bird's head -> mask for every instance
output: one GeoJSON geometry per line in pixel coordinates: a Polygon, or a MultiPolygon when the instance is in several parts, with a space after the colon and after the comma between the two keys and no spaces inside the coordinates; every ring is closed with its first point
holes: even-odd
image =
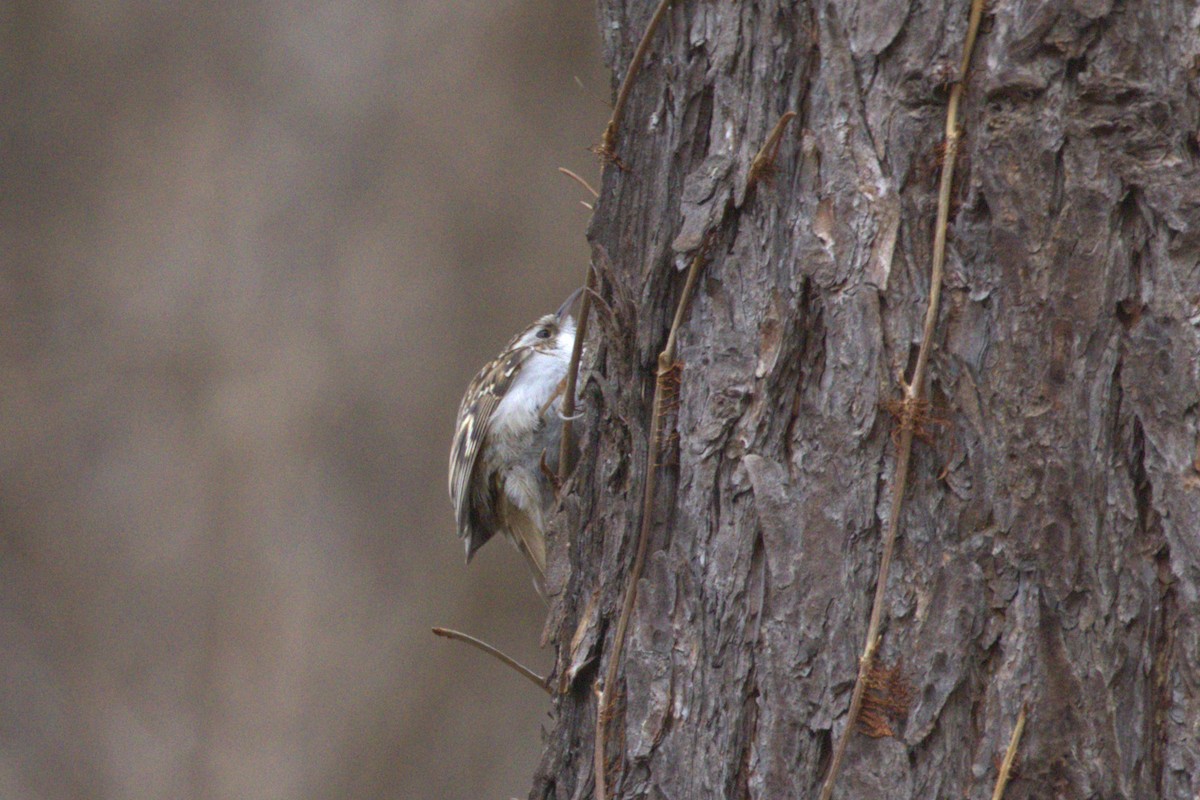
{"type": "Polygon", "coordinates": [[[571,309],[582,290],[575,290],[555,313],[544,315],[518,336],[514,348],[530,347],[539,352],[562,354],[569,358],[574,341],[576,323],[571,313],[571,309]]]}

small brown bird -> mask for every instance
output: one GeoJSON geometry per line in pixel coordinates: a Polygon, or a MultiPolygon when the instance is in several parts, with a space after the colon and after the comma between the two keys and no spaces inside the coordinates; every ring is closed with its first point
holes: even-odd
{"type": "Polygon", "coordinates": [[[540,593],[545,569],[546,554],[545,541],[546,519],[554,504],[554,489],[547,471],[556,469],[562,430],[561,401],[566,374],[575,338],[575,323],[568,310],[580,293],[577,289],[555,314],[545,315],[512,339],[498,357],[482,368],[471,383],[460,405],[449,465],[449,489],[460,537],[464,540],[467,560],[497,532],[503,533],[525,557],[531,567],[540,593]]]}

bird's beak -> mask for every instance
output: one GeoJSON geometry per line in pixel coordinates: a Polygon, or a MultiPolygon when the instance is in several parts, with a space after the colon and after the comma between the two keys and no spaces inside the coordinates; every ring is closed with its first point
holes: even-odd
{"type": "Polygon", "coordinates": [[[583,287],[579,287],[571,293],[556,312],[555,316],[560,325],[570,314],[570,310],[577,300],[583,291],[583,287]]]}

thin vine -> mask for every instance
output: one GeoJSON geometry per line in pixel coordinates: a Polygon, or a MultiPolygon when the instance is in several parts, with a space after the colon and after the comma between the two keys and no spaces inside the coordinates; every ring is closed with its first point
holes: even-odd
{"type": "Polygon", "coordinates": [[[880,631],[887,581],[897,536],[907,483],[916,418],[924,404],[926,376],[938,314],[944,272],[945,250],[954,169],[961,138],[958,116],[985,1],[972,1],[959,78],[950,91],[945,130],[945,154],[940,181],[929,294],[921,341],[911,380],[905,385],[900,411],[900,431],[890,514],[882,552],[870,619],[845,727],[837,743],[819,799],[830,800],[850,739],[856,731],[868,675],[873,668],[881,637],[880,631]]]}
{"type": "Polygon", "coordinates": [[[622,166],[616,155],[616,144],[617,136],[627,102],[632,90],[633,83],[648,52],[655,32],[665,15],[673,0],[661,0],[653,15],[631,60],[621,85],[608,123],[603,133],[601,143],[595,148],[600,156],[622,166]]]}
{"type": "MultiPolygon", "coordinates": [[[[690,264],[685,284],[676,308],[665,346],[658,356],[647,453],[641,518],[636,551],[627,584],[603,683],[596,686],[597,706],[593,761],[596,800],[608,800],[606,755],[608,725],[612,718],[624,642],[637,595],[637,589],[643,570],[653,522],[660,452],[663,444],[662,425],[671,404],[677,403],[680,366],[677,356],[677,339],[700,273],[708,261],[717,238],[720,221],[708,231],[690,264]]],[[[747,190],[751,188],[768,173],[777,152],[781,134],[795,112],[787,112],[779,121],[752,162],[747,175],[747,190]]]]}
{"type": "Polygon", "coordinates": [[[992,796],[992,800],[1002,800],[1015,761],[1016,755],[1026,722],[1027,712],[1027,705],[1023,703],[1020,710],[1004,759],[999,770],[997,779],[992,796]]]}

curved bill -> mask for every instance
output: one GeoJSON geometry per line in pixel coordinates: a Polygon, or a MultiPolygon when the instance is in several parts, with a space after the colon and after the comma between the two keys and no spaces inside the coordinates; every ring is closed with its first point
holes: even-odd
{"type": "Polygon", "coordinates": [[[582,286],[572,292],[559,308],[555,314],[556,319],[561,322],[570,314],[570,310],[583,291],[582,286]]]}

